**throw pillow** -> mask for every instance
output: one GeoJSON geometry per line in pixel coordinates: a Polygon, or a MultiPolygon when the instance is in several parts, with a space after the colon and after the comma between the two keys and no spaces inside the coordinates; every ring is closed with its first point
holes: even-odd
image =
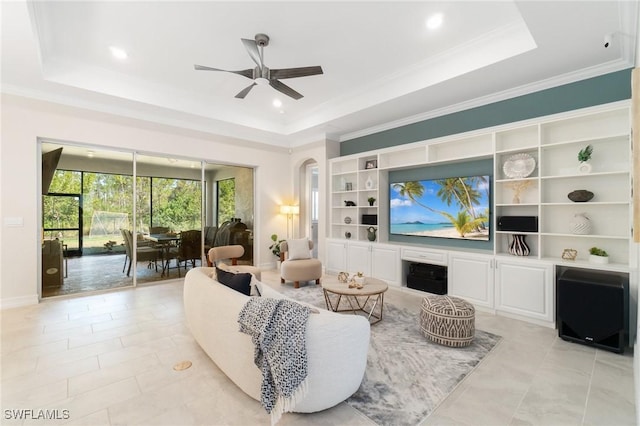
{"type": "Polygon", "coordinates": [[[218,282],[243,294],[249,296],[251,291],[250,283],[252,275],[248,273],[235,273],[226,271],[217,267],[216,268],[216,274],[218,282]]]}
{"type": "Polygon", "coordinates": [[[288,260],[310,259],[309,239],[305,238],[302,239],[297,239],[287,240],[288,250],[288,260]]]}

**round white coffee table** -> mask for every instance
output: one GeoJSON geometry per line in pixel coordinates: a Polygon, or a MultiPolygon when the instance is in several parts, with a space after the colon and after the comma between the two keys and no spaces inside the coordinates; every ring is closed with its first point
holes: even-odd
{"type": "Polygon", "coordinates": [[[384,281],[374,278],[366,277],[363,288],[349,288],[349,283],[341,283],[323,282],[322,286],[327,309],[336,312],[352,312],[353,314],[364,313],[372,325],[382,320],[383,316],[384,293],[388,290],[388,286],[384,281]],[[345,302],[340,305],[344,298],[345,302]]]}

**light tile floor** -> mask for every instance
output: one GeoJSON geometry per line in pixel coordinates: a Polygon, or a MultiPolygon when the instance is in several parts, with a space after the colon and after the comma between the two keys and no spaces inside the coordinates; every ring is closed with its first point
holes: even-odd
{"type": "MultiPolygon", "coordinates": [[[[35,306],[6,310],[1,312],[1,400],[3,425],[250,425],[269,425],[269,418],[257,402],[248,397],[227,379],[192,339],[184,322],[181,279],[160,284],[66,299],[52,299],[35,306]],[[33,409],[32,417],[45,410],[67,420],[15,419],[13,410],[33,409]],[[182,360],[191,360],[194,366],[182,372],[171,368],[182,360]]],[[[432,425],[636,425],[632,354],[620,355],[562,341],[554,330],[511,319],[477,312],[476,327],[501,335],[504,339],[422,424],[432,425]]],[[[331,409],[310,415],[286,414],[279,425],[372,425],[370,421],[345,403],[331,409]]],[[[390,290],[385,298],[387,302],[419,311],[421,296],[413,292],[390,290]]],[[[263,280],[276,288],[280,286],[276,271],[264,271],[263,280]]]]}

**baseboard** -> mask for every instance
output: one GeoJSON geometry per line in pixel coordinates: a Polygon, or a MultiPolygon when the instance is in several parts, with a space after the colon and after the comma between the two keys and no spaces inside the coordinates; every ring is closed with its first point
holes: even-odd
{"type": "Polygon", "coordinates": [[[0,299],[0,310],[15,308],[25,306],[39,304],[39,299],[37,294],[34,295],[0,299]]]}

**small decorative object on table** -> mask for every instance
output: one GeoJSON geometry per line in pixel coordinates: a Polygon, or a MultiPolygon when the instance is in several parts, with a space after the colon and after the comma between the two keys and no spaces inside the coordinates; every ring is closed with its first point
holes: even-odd
{"type": "Polygon", "coordinates": [[[346,272],[340,272],[338,275],[338,281],[341,283],[347,283],[349,279],[349,274],[346,272]]]}
{"type": "Polygon", "coordinates": [[[362,272],[358,272],[353,275],[349,284],[349,288],[353,288],[362,289],[364,286],[365,282],[365,278],[363,273],[362,272]]]}
{"type": "Polygon", "coordinates": [[[577,255],[577,250],[573,249],[564,249],[561,257],[562,257],[563,260],[569,260],[573,261],[576,259],[577,255]]]}
{"type": "Polygon", "coordinates": [[[591,200],[594,196],[594,193],[591,192],[587,190],[574,190],[567,195],[570,200],[574,202],[587,202],[591,200]]]}
{"type": "Polygon", "coordinates": [[[591,159],[592,152],[593,154],[593,149],[592,145],[589,145],[579,151],[578,155],[578,159],[580,163],[577,170],[581,173],[590,173],[592,169],[592,165],[587,162],[591,159]]]}
{"type": "Polygon", "coordinates": [[[609,259],[608,254],[605,250],[595,247],[593,247],[589,249],[590,255],[589,260],[591,263],[604,264],[609,264],[609,259]]]}

